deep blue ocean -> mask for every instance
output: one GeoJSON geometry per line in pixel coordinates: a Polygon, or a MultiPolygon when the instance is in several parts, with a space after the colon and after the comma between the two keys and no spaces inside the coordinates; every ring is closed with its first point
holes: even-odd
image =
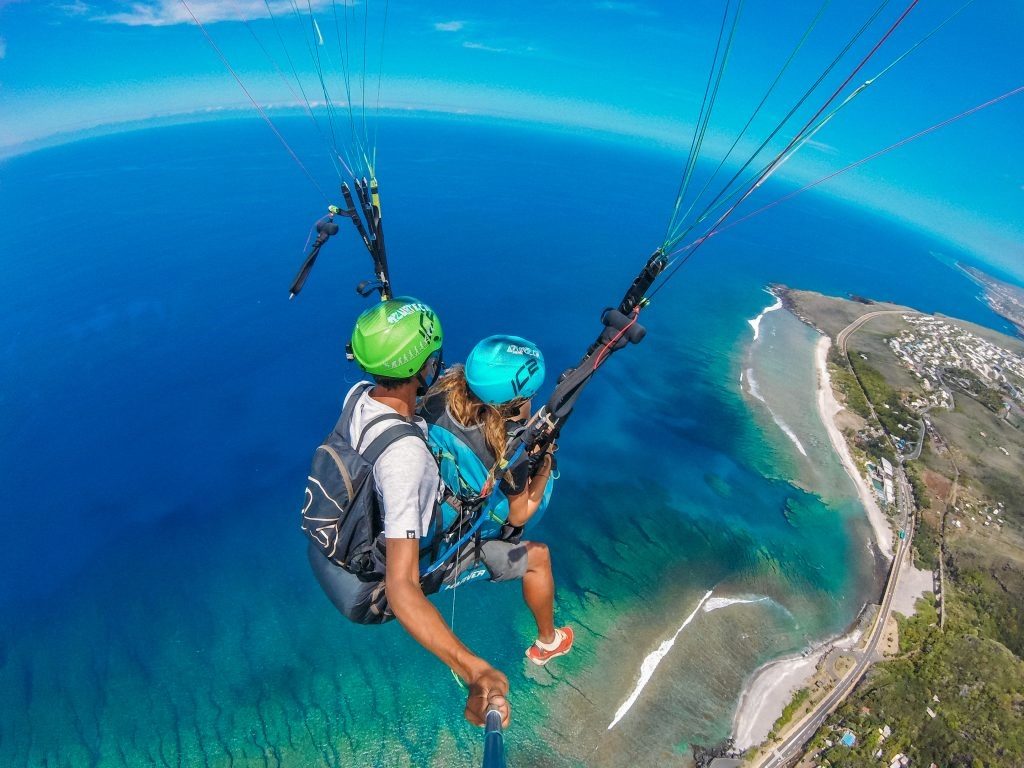
{"type": "MultiPolygon", "coordinates": [[[[445,669],[394,624],[370,629],[348,625],[331,607],[308,572],[298,514],[310,453],[333,424],[343,393],[360,376],[343,356],[351,323],[365,305],[353,286],[370,275],[369,259],[347,224],[327,246],[302,295],[286,298],[309,230],[325,205],[261,122],[226,120],[87,139],[0,161],[0,251],[4,262],[0,324],[0,520],[0,765],[473,765],[480,756],[480,734],[461,719],[464,696],[445,669]]],[[[743,396],[738,381],[750,348],[750,320],[772,301],[763,288],[774,281],[837,295],[854,293],[948,314],[1008,332],[949,261],[971,256],[813,192],[716,237],[661,291],[644,315],[649,338],[614,357],[585,393],[564,435],[555,501],[537,533],[553,550],[560,618],[577,626],[578,648],[543,670],[527,668],[521,654],[533,637],[516,585],[476,585],[438,603],[467,644],[510,674],[514,720],[508,737],[510,766],[567,766],[687,763],[689,746],[724,740],[744,678],[764,661],[844,630],[879,587],[862,512],[826,441],[801,433],[812,449],[806,457],[743,396]],[[630,713],[611,731],[607,726],[635,683],[641,660],[678,628],[709,589],[722,600],[687,626],[630,713]]],[[[616,303],[665,230],[684,158],[641,142],[463,119],[407,117],[381,120],[378,168],[394,286],[431,304],[443,319],[446,359],[458,362],[481,336],[506,331],[538,341],[553,373],[574,363],[598,333],[600,310],[616,303]]],[[[813,407],[812,331],[794,349],[791,399],[813,407]]],[[[299,120],[282,122],[315,169],[315,145],[299,120]]],[[[762,204],[787,190],[778,182],[763,189],[762,204]]]]}

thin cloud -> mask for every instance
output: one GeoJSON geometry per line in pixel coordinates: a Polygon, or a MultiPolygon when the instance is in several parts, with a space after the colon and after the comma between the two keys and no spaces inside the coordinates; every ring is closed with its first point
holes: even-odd
{"type": "Polygon", "coordinates": [[[806,142],[807,146],[827,154],[834,155],[839,154],[839,150],[832,145],[822,142],[814,140],[810,140],[806,142]]]}
{"type": "Polygon", "coordinates": [[[451,20],[453,21],[442,22],[438,22],[433,25],[435,30],[443,32],[457,32],[462,30],[465,26],[465,22],[461,20],[451,20]]]}
{"type": "MultiPolygon", "coordinates": [[[[145,0],[141,2],[131,2],[123,11],[95,16],[94,20],[106,23],[133,26],[165,26],[194,22],[188,8],[203,24],[223,21],[238,21],[268,17],[268,5],[262,0],[189,0],[187,8],[180,0],[145,0]]],[[[269,0],[270,13],[278,14],[293,13],[293,8],[290,0],[269,0]]],[[[330,0],[313,0],[311,4],[314,10],[330,5],[330,0]]],[[[77,1],[70,7],[75,8],[85,4],[77,1]]],[[[355,0],[341,0],[341,4],[350,4],[355,0]]]]}
{"type": "Polygon", "coordinates": [[[478,42],[471,41],[467,41],[462,44],[463,48],[493,53],[508,53],[512,51],[506,48],[497,47],[478,42]]]}
{"type": "Polygon", "coordinates": [[[61,4],[56,6],[57,10],[69,16],[83,16],[91,11],[90,5],[82,0],[74,0],[73,2],[61,4]]]}

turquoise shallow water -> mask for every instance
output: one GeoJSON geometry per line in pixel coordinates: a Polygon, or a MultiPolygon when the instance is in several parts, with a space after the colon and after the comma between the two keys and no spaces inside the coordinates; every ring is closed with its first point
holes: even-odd
{"type": "MultiPolygon", "coordinates": [[[[479,734],[461,719],[463,696],[447,672],[394,625],[370,629],[348,626],[331,608],[307,571],[297,516],[307,463],[355,373],[341,359],[345,332],[362,305],[350,287],[367,273],[365,257],[343,229],[297,301],[285,299],[306,232],[320,206],[258,122],[230,121],[112,136],[39,152],[0,164],[0,247],[7,269],[0,349],[4,537],[0,541],[0,765],[471,765],[480,754],[479,734]],[[54,196],[76,201],[74,219],[54,212],[54,196]]],[[[810,413],[812,334],[775,312],[761,324],[775,345],[751,348],[749,320],[771,301],[762,286],[776,280],[827,291],[868,293],[997,325],[962,277],[927,254],[935,244],[822,198],[813,197],[717,238],[647,310],[648,340],[614,359],[588,390],[563,439],[561,485],[538,534],[554,551],[560,617],[579,628],[576,651],[541,671],[521,659],[532,630],[514,583],[459,590],[453,623],[465,642],[509,673],[516,720],[508,735],[512,765],[631,765],[640,753],[661,764],[686,763],[689,745],[725,739],[743,679],[763,661],[845,628],[876,587],[863,522],[810,413]],[[642,660],[676,632],[707,592],[744,601],[695,614],[630,710],[611,731],[607,726],[636,683],[642,660]],[[763,394],[811,454],[807,459],[738,383],[749,365],[757,367],[763,394]],[[878,282],[897,255],[915,280],[878,282]]],[[[435,305],[445,322],[447,356],[456,361],[483,335],[504,330],[537,339],[556,372],[574,362],[596,333],[599,309],[616,301],[661,232],[677,179],[679,159],[629,143],[481,123],[402,119],[381,123],[381,170],[395,283],[435,305]]],[[[302,125],[283,123],[302,147],[302,125]]]]}

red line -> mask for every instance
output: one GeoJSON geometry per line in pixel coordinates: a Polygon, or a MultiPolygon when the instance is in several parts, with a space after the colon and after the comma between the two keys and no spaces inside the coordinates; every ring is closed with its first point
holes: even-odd
{"type": "MultiPolygon", "coordinates": [[[[815,114],[772,161],[747,190],[712,226],[708,232],[691,243],[682,250],[691,249],[691,253],[685,258],[689,259],[696,250],[708,239],[715,234],[726,220],[752,193],[757,187],[778,165],[780,161],[786,154],[801,138],[806,131],[845,88],[904,20],[920,0],[912,0],[900,16],[861,61],[839,87],[819,109],[815,114]]],[[[674,269],[669,278],[675,273],[674,269]]]]}
{"type": "Polygon", "coordinates": [[[709,236],[725,231],[788,200],[856,167],[875,159],[937,130],[1024,91],[1024,84],[997,97],[935,124],[895,143],[827,175],[756,210],[712,232],[709,236]]]}
{"type": "Polygon", "coordinates": [[[601,350],[598,355],[592,368],[592,371],[596,371],[610,353],[611,348],[626,332],[633,325],[637,322],[640,307],[636,306],[632,313],[633,317],[601,350]]]}
{"type": "Polygon", "coordinates": [[[918,4],[919,0],[913,0],[884,35],[861,61],[834,93],[797,134],[779,157],[785,154],[799,139],[806,130],[818,119],[828,106],[845,88],[904,20],[913,8],[918,4]]]}

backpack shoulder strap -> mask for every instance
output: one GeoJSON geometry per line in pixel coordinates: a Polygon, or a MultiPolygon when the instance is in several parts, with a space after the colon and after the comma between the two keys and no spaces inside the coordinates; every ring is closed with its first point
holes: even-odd
{"type": "Polygon", "coordinates": [[[350,392],[345,403],[341,414],[333,430],[346,440],[348,439],[348,430],[357,402],[366,391],[374,385],[370,382],[362,382],[354,387],[350,392]]]}
{"type": "Polygon", "coordinates": [[[357,453],[362,454],[362,447],[364,440],[369,433],[371,428],[380,423],[387,421],[398,421],[406,423],[402,417],[396,413],[388,413],[379,415],[370,420],[363,428],[354,447],[357,453]]]}
{"type": "MultiPolygon", "coordinates": [[[[408,436],[416,437],[425,443],[425,439],[421,430],[416,426],[403,421],[400,423],[390,427],[372,441],[367,448],[360,453],[367,462],[374,465],[386,448],[401,439],[408,436]]],[[[401,417],[396,414],[395,418],[401,420],[401,417]]]]}

